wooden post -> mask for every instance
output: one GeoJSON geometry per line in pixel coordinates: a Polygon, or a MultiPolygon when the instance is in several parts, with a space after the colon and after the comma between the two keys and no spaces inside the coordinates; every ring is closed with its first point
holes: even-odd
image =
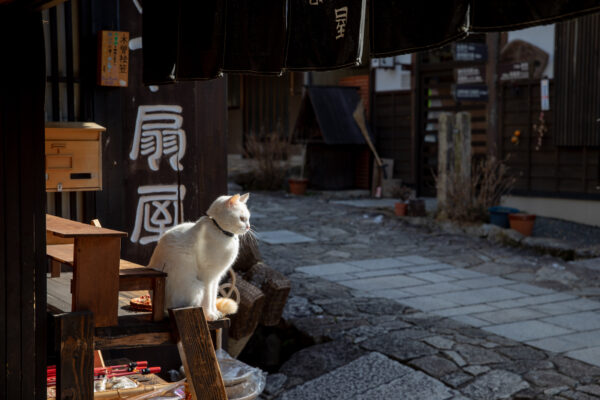
{"type": "Polygon", "coordinates": [[[454,164],[453,166],[454,170],[458,172],[461,182],[466,185],[470,185],[471,173],[472,148],[471,143],[472,139],[471,130],[471,117],[469,112],[460,112],[456,114],[455,121],[455,133],[453,138],[454,146],[454,164]]]}
{"type": "Polygon", "coordinates": [[[219,366],[210,336],[209,329],[201,307],[188,307],[169,310],[170,316],[174,324],[173,332],[176,339],[178,349],[186,374],[192,395],[194,400],[206,399],[227,400],[227,397],[219,366]]]}
{"type": "Polygon", "coordinates": [[[487,105],[487,153],[500,158],[499,143],[501,139],[501,134],[498,128],[499,124],[498,101],[499,97],[497,70],[500,48],[500,33],[494,32],[486,34],[486,41],[488,49],[488,61],[486,67],[486,83],[488,87],[489,99],[487,105]]]}
{"type": "Polygon", "coordinates": [[[453,148],[452,133],[454,129],[454,119],[452,113],[441,113],[438,122],[438,160],[437,183],[436,181],[437,190],[438,214],[440,218],[445,218],[447,213],[445,213],[447,198],[449,174],[449,161],[452,156],[453,148]]]}
{"type": "Polygon", "coordinates": [[[439,216],[441,219],[447,217],[446,212],[446,206],[450,185],[467,185],[464,187],[470,187],[471,174],[471,135],[470,114],[466,112],[460,112],[455,115],[448,113],[442,113],[439,118],[438,143],[438,162],[437,193],[439,216]]]}
{"type": "Polygon", "coordinates": [[[55,338],[58,357],[57,367],[57,399],[71,399],[92,400],[94,396],[93,386],[94,378],[93,372],[94,364],[94,328],[93,313],[89,311],[76,312],[60,314],[55,316],[55,338]]]}

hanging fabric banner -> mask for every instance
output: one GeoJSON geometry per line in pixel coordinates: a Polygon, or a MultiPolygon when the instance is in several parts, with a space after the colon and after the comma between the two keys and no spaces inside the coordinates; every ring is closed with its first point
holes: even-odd
{"type": "Polygon", "coordinates": [[[600,0],[555,0],[551,1],[547,0],[471,0],[471,17],[472,31],[478,32],[512,30],[536,25],[547,24],[593,12],[600,11],[600,0]]]}
{"type": "Polygon", "coordinates": [[[364,24],[366,0],[296,0],[288,2],[288,37],[286,61],[286,68],[292,70],[328,70],[352,66],[360,64],[364,31],[364,24]]]}
{"type": "Polygon", "coordinates": [[[142,16],[143,80],[144,84],[149,85],[161,84],[174,82],[175,77],[174,74],[177,56],[178,34],[178,19],[179,11],[176,1],[166,6],[164,2],[156,0],[145,0],[142,16]]]}
{"type": "Polygon", "coordinates": [[[176,80],[198,80],[211,79],[221,76],[223,65],[223,54],[225,38],[225,1],[219,0],[199,0],[193,1],[179,0],[179,30],[176,75],[176,80]]]}
{"type": "Polygon", "coordinates": [[[371,0],[370,21],[371,55],[375,57],[383,57],[411,53],[429,48],[438,47],[455,40],[465,37],[468,31],[468,0],[422,0],[418,1],[396,0],[371,0]]]}
{"type": "Polygon", "coordinates": [[[286,0],[227,0],[227,7],[224,66],[224,72],[267,74],[281,75],[284,66],[286,37],[286,0]]]}
{"type": "Polygon", "coordinates": [[[221,75],[223,64],[223,57],[225,26],[225,2],[217,0],[189,1],[180,0],[167,3],[155,0],[145,0],[143,4],[143,26],[142,41],[144,68],[143,81],[147,85],[170,83],[180,80],[197,80],[212,79],[221,75]]]}

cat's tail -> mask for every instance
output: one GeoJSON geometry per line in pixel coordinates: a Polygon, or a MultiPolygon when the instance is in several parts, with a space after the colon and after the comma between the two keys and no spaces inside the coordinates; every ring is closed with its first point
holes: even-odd
{"type": "Polygon", "coordinates": [[[217,298],[216,301],[216,307],[218,311],[225,315],[235,314],[238,310],[238,304],[233,300],[229,298],[217,298]]]}

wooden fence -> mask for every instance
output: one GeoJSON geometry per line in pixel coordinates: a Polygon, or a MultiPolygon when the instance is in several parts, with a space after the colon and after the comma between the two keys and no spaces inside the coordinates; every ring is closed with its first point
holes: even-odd
{"type": "MultiPolygon", "coordinates": [[[[555,99],[554,82],[550,82],[550,110],[543,113],[547,129],[541,139],[533,125],[538,125],[541,111],[539,81],[523,81],[518,83],[506,83],[501,86],[499,154],[503,157],[508,157],[507,163],[512,174],[516,177],[515,194],[555,197],[587,198],[600,199],[600,151],[598,147],[565,147],[556,145],[557,132],[554,123],[554,113],[555,99]],[[518,143],[512,143],[511,139],[516,131],[520,131],[518,143]]],[[[562,134],[569,135],[570,131],[562,134]]]]}

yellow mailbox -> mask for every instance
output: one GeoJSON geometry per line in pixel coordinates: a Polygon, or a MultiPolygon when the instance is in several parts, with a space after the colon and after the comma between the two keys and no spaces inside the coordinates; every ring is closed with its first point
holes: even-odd
{"type": "Polygon", "coordinates": [[[87,191],[102,190],[102,178],[101,135],[105,128],[97,124],[89,122],[47,122],[45,126],[46,186],[46,192],[75,191],[87,191]]]}

